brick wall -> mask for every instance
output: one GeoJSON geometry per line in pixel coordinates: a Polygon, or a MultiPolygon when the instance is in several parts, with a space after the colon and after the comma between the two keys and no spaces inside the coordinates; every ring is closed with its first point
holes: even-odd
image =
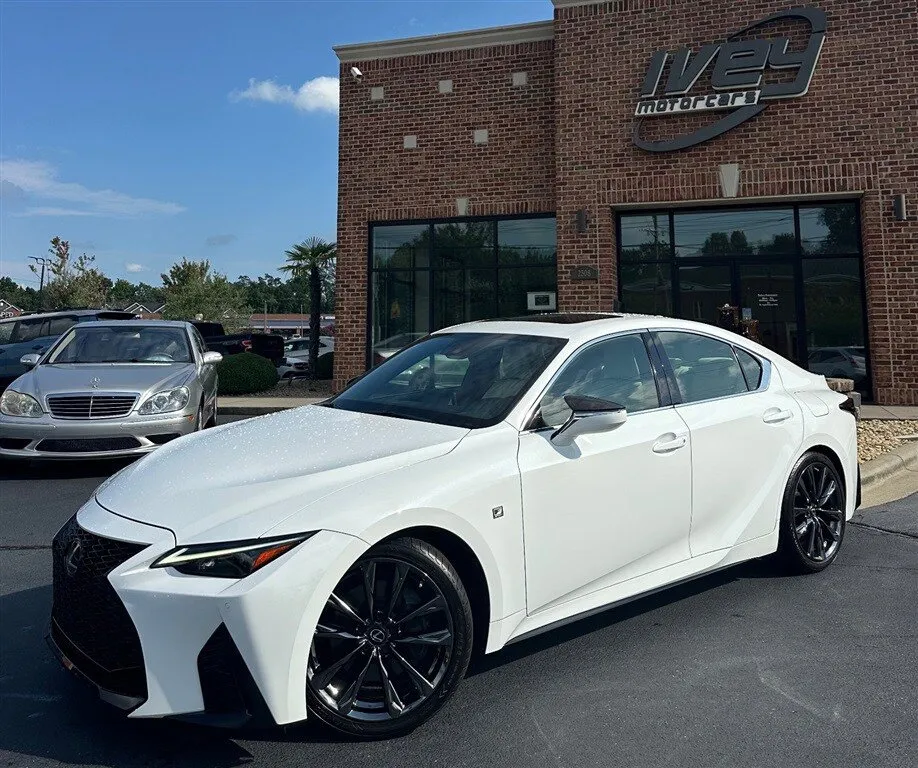
{"type": "Polygon", "coordinates": [[[367,294],[368,222],[457,216],[456,199],[469,198],[468,215],[487,215],[552,212],[555,208],[554,163],[553,57],[551,40],[344,64],[341,68],[340,105],[338,239],[335,387],[365,369],[367,294]],[[488,129],[488,144],[474,145],[473,131],[488,129]],[[527,72],[527,86],[512,86],[512,72],[527,72]],[[450,78],[454,92],[441,95],[437,83],[450,78]],[[404,135],[417,136],[417,149],[403,149],[404,135]],[[347,73],[355,65],[365,74],[358,84],[347,73]],[[383,86],[384,100],[371,101],[371,88],[383,86]]]}
{"type": "MultiPolygon", "coordinates": [[[[740,163],[742,200],[785,195],[863,194],[861,209],[870,344],[876,400],[889,404],[918,404],[918,85],[913,60],[918,21],[914,3],[903,0],[823,0],[817,4],[828,14],[828,36],[808,95],[773,103],[759,116],[708,143],[679,152],[659,155],[640,151],[630,142],[635,102],[651,54],[659,48],[712,43],[790,4],[773,0],[620,0],[555,10],[555,40],[355,63],[366,75],[358,85],[346,73],[352,62],[342,66],[341,86],[336,385],[363,370],[365,361],[368,221],[456,216],[455,198],[468,197],[471,215],[556,211],[558,220],[558,297],[560,310],[608,310],[617,294],[614,209],[615,205],[719,199],[717,168],[722,163],[740,163]],[[908,192],[912,221],[896,222],[892,213],[893,194],[908,192]],[[568,277],[572,265],[598,266],[599,281],[571,281],[568,277]],[[588,232],[577,235],[573,221],[580,208],[590,212],[588,232]],[[528,71],[529,84],[521,89],[510,86],[513,71],[528,71]],[[475,147],[471,131],[488,128],[489,144],[475,147]],[[437,93],[440,79],[453,79],[453,94],[437,93]],[[417,135],[417,150],[403,150],[403,135],[417,135]],[[370,88],[383,85],[385,99],[370,101],[370,88]]],[[[697,115],[644,121],[647,131],[685,133],[697,115]]],[[[780,31],[798,38],[806,29],[790,24],[780,31]]]]}
{"type": "MultiPolygon", "coordinates": [[[[918,404],[918,151],[918,79],[915,75],[914,45],[918,35],[918,12],[914,3],[903,0],[826,0],[816,3],[828,16],[828,35],[807,96],[774,102],[761,115],[710,142],[676,153],[652,154],[632,146],[631,133],[637,93],[653,51],[715,42],[790,4],[771,0],[623,0],[556,10],[555,25],[557,211],[559,247],[559,305],[564,309],[609,308],[616,291],[614,205],[714,199],[721,197],[716,170],[721,163],[740,163],[742,198],[806,194],[863,193],[862,226],[868,313],[868,329],[876,400],[889,404],[918,404]],[[572,263],[598,265],[600,284],[570,283],[563,278],[572,263]],[[904,223],[893,220],[893,194],[908,192],[913,220],[904,223]],[[595,223],[587,234],[577,235],[572,224],[576,209],[589,208],[595,223]]],[[[644,131],[687,134],[702,117],[659,117],[644,122],[644,131]]],[[[801,30],[789,25],[779,32],[799,38],[801,30]]],[[[707,93],[702,79],[694,93],[707,93]]],[[[773,28],[757,34],[775,35],[773,28]]]]}

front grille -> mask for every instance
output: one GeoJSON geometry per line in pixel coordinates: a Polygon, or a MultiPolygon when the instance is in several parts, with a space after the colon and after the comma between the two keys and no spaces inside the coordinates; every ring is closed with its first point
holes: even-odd
{"type": "Polygon", "coordinates": [[[48,452],[69,453],[85,453],[128,450],[139,447],[141,444],[138,439],[132,436],[118,436],[120,437],[73,439],[45,439],[38,443],[35,450],[48,452]]]}
{"type": "Polygon", "coordinates": [[[138,396],[134,395],[103,395],[92,394],[88,395],[52,395],[47,397],[48,407],[53,416],[60,418],[79,419],[87,419],[110,418],[124,416],[131,412],[138,396]]]}
{"type": "Polygon", "coordinates": [[[144,549],[146,545],[118,541],[101,537],[82,529],[73,516],[55,537],[52,544],[53,574],[52,637],[83,674],[102,688],[127,696],[146,698],[146,686],[142,650],[137,632],[129,615],[107,577],[112,570],[144,549]]]}

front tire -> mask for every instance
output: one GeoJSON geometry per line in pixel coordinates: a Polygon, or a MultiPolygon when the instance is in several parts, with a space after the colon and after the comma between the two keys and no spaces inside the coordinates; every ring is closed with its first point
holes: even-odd
{"type": "Polygon", "coordinates": [[[778,555],[788,570],[795,573],[814,573],[826,569],[836,558],[844,536],[846,501],[844,481],[834,464],[823,454],[810,451],[800,458],[792,471],[784,493],[780,525],[778,555]]]}
{"type": "Polygon", "coordinates": [[[306,693],[308,707],[319,719],[336,730],[360,738],[387,738],[408,733],[433,715],[443,705],[464,677],[472,651],[473,625],[470,602],[458,574],[442,553],[420,539],[404,538],[377,545],[356,562],[335,587],[320,618],[309,653],[306,693]]]}

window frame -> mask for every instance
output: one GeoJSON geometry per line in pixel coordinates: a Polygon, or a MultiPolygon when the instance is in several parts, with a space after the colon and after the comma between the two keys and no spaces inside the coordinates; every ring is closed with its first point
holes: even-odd
{"type": "Polygon", "coordinates": [[[772,377],[772,364],[770,360],[750,350],[746,347],[724,339],[714,334],[709,334],[699,330],[682,328],[675,326],[653,328],[650,335],[661,359],[662,363],[670,389],[674,406],[713,402],[723,400],[755,394],[769,389],[772,377]],[[700,400],[684,401],[672,364],[658,335],[667,332],[683,333],[702,337],[725,344],[730,347],[734,359],[740,369],[743,379],[747,386],[747,391],[700,400]],[[755,389],[749,389],[745,373],[736,354],[738,348],[758,361],[762,367],[762,374],[759,386],[755,389]]]}
{"type": "Polygon", "coordinates": [[[372,220],[367,223],[366,278],[365,369],[373,368],[373,276],[378,273],[401,273],[406,275],[427,274],[429,303],[428,312],[428,329],[421,332],[424,338],[447,326],[435,327],[434,281],[437,273],[456,271],[464,273],[477,270],[494,271],[494,318],[498,317],[500,302],[500,273],[504,270],[516,270],[521,271],[536,268],[553,267],[555,272],[555,291],[557,291],[558,279],[557,239],[558,227],[556,212],[542,212],[532,213],[390,220],[372,220]],[[553,264],[534,265],[530,264],[500,264],[499,259],[500,242],[499,235],[499,221],[550,219],[555,220],[555,258],[553,264]],[[493,261],[485,266],[468,266],[450,268],[434,265],[436,243],[434,234],[436,225],[487,222],[492,226],[493,261]],[[428,255],[428,265],[423,267],[401,268],[375,267],[374,262],[373,243],[374,229],[379,227],[421,225],[428,227],[431,251],[428,255]]]}
{"type": "Polygon", "coordinates": [[[656,386],[660,405],[656,408],[628,413],[628,419],[647,413],[657,412],[674,406],[671,395],[671,387],[653,344],[652,333],[647,329],[628,329],[614,332],[589,340],[572,350],[543,387],[526,410],[526,415],[522,422],[521,434],[542,432],[548,430],[554,431],[558,428],[542,424],[540,410],[542,401],[549,389],[579,355],[598,344],[622,337],[635,335],[640,337],[647,355],[656,386]]]}

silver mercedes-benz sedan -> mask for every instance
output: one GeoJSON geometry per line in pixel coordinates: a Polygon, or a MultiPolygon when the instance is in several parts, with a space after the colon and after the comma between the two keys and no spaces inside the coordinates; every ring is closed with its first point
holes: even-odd
{"type": "Polygon", "coordinates": [[[174,439],[214,424],[217,408],[217,365],[223,356],[208,350],[198,331],[189,322],[123,321],[82,323],[63,334],[43,355],[24,355],[20,361],[31,369],[13,382],[0,398],[0,456],[21,458],[82,459],[145,454],[174,439]]]}

